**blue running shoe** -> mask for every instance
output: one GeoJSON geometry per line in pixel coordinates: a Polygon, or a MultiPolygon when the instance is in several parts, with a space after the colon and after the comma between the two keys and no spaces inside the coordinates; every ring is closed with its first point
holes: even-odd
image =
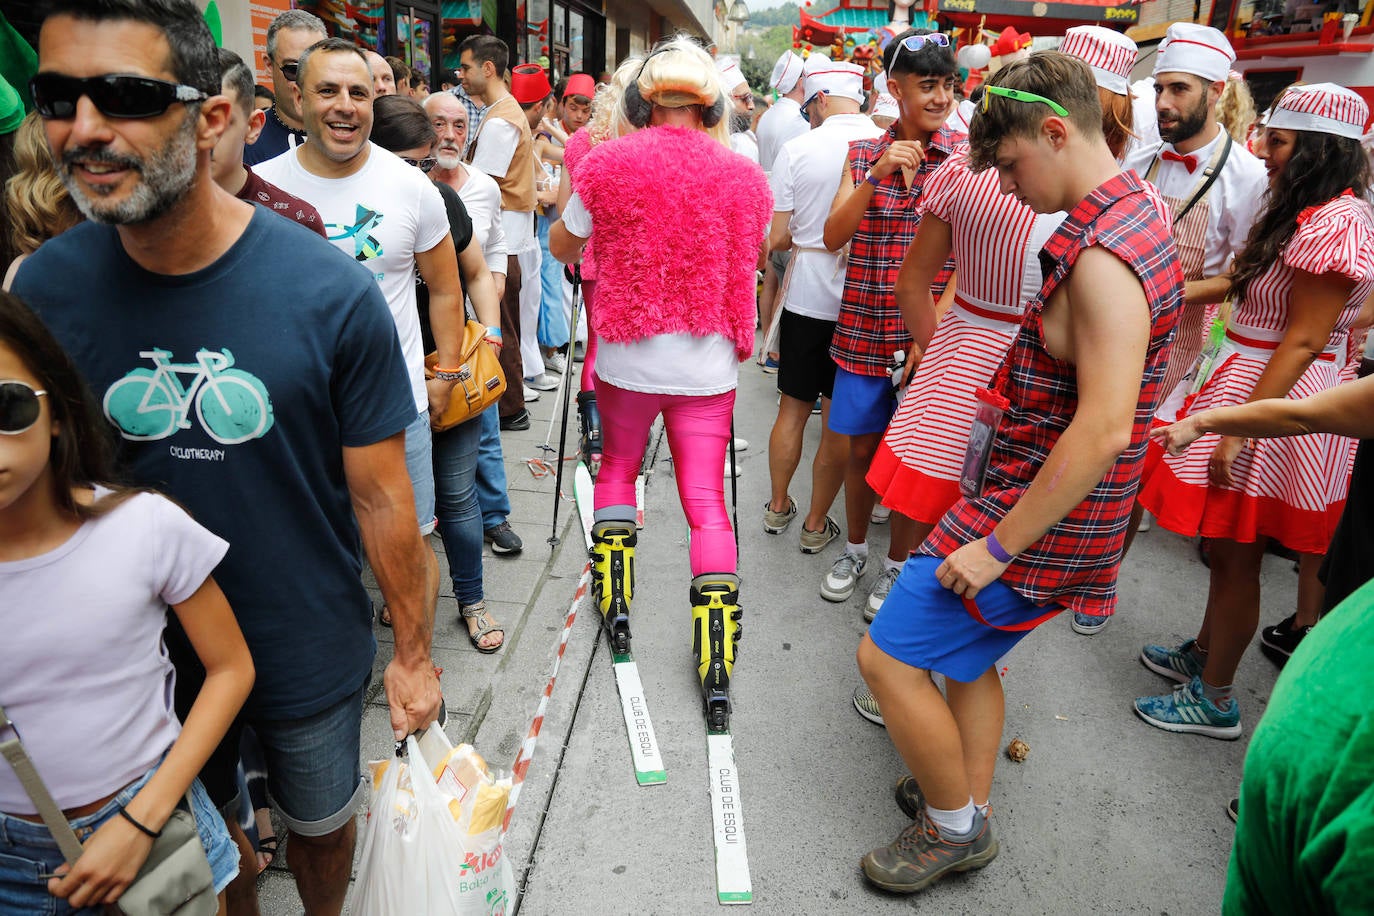
{"type": "Polygon", "coordinates": [[[1139,656],[1142,663],[1154,672],[1179,683],[1188,683],[1193,677],[1202,675],[1203,665],[1193,655],[1191,651],[1197,640],[1190,639],[1176,648],[1168,648],[1156,645],[1148,645],[1143,648],[1139,656]]]}
{"type": "Polygon", "coordinates": [[[1074,612],[1070,622],[1071,629],[1081,635],[1094,635],[1102,631],[1110,620],[1110,616],[1101,616],[1088,614],[1080,612],[1074,612]]]}
{"type": "Polygon", "coordinates": [[[1238,706],[1234,698],[1224,701],[1224,709],[1205,698],[1200,677],[1194,676],[1189,682],[1182,684],[1166,695],[1137,698],[1133,704],[1136,714],[1149,724],[1164,730],[1181,733],[1193,733],[1226,740],[1237,740],[1242,734],[1238,706]]]}

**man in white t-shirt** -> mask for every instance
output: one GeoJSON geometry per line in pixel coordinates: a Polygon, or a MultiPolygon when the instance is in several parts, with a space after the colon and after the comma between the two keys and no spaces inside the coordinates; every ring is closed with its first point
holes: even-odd
{"type": "MultiPolygon", "coordinates": [[[[299,101],[309,142],[258,166],[258,172],[266,180],[314,205],[324,220],[330,242],[372,271],[393,315],[419,416],[406,431],[406,460],[415,496],[417,520],[424,535],[435,527],[435,489],[431,456],[429,416],[445,410],[461,365],[460,345],[465,322],[456,254],[442,197],[423,173],[368,141],[372,123],[373,78],[363,53],[343,39],[329,39],[311,47],[301,57],[294,93],[299,101]],[[417,267],[430,292],[430,320],[439,355],[439,379],[425,382],[424,354],[413,280],[417,267]]],[[[439,582],[438,562],[431,548],[425,552],[429,621],[433,620],[439,582]]]]}
{"type": "Polygon", "coordinates": [[[730,145],[734,151],[746,156],[755,162],[759,162],[759,145],[751,127],[754,104],[753,94],[740,68],[737,57],[717,57],[717,67],[722,85],[729,99],[726,104],[730,119],[730,145]]]}
{"type": "Polygon", "coordinates": [[[778,385],[781,400],[769,443],[771,498],[764,511],[764,530],[775,535],[784,531],[798,511],[787,491],[800,460],[805,427],[818,397],[822,406],[822,437],[812,468],[811,503],[800,534],[801,551],[816,554],[839,534],[839,525],[827,514],[844,480],[848,443],[846,437],[830,430],[828,421],[835,368],[829,353],[846,277],[839,252],[828,251],[823,242],[824,226],[845,165],[850,141],[880,136],[884,131],[860,111],[863,95],[863,69],[857,65],[813,56],[818,64],[808,67],[804,82],[808,110],[822,119],[818,128],[785,144],[775,160],[770,179],[774,200],[774,214],[768,239],[772,251],[793,251],[781,304],[778,385]]]}
{"type": "Polygon", "coordinates": [[[770,85],[780,96],[769,109],[760,116],[756,132],[760,164],[765,172],[771,172],[778,152],[788,141],[807,132],[811,126],[801,112],[801,104],[804,100],[803,59],[788,49],[777,61],[770,77],[770,85]]]}

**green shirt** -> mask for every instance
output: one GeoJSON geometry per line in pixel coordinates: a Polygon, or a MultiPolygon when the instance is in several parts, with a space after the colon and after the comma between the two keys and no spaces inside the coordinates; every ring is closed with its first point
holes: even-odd
{"type": "Polygon", "coordinates": [[[1248,749],[1240,798],[1240,812],[1223,905],[1224,914],[1374,913],[1374,582],[1360,588],[1310,632],[1284,668],[1248,749]]]}

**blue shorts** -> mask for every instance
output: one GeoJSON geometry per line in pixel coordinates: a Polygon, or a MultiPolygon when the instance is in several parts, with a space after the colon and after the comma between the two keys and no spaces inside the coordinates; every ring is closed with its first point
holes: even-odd
{"type": "Polygon", "coordinates": [[[366,689],[371,679],[370,674],[357,691],[332,706],[308,716],[286,720],[254,719],[250,722],[262,746],[268,777],[268,794],[286,826],[301,836],[322,836],[334,832],[352,818],[364,801],[366,786],[360,767],[361,720],[366,689]]]}
{"type": "Polygon", "coordinates": [[[405,447],[407,472],[412,484],[418,522],[422,536],[428,536],[436,527],[436,491],[433,473],[432,444],[428,410],[422,412],[405,430],[405,447]]]}
{"type": "MultiPolygon", "coordinates": [[[[876,646],[886,654],[914,668],[937,672],[953,680],[966,683],[975,681],[1031,631],[1003,631],[975,620],[964,604],[964,599],[941,585],[934,574],[943,560],[918,554],[909,559],[867,632],[876,646]]],[[[999,626],[1013,626],[1042,616],[1046,611],[999,580],[980,590],[974,603],[984,619],[999,626]]]]}
{"type": "Polygon", "coordinates": [[[858,375],[837,366],[835,373],[829,422],[830,430],[845,435],[862,435],[884,432],[897,406],[897,400],[889,376],[875,377],[858,375]]]}
{"type": "MultiPolygon", "coordinates": [[[[103,913],[103,907],[74,909],[48,892],[47,879],[65,860],[46,826],[0,813],[0,913],[33,914],[103,913]]],[[[224,821],[198,780],[192,784],[191,794],[198,831],[210,865],[216,892],[222,891],[238,874],[239,850],[230,838],[224,821]]],[[[158,768],[154,768],[121,791],[97,812],[71,821],[72,828],[83,842],[110,818],[115,817],[119,808],[128,804],[158,768]]]]}

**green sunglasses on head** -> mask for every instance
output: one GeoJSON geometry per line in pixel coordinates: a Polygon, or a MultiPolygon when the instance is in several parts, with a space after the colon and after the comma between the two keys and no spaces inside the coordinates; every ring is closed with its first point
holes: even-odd
{"type": "Polygon", "coordinates": [[[985,94],[982,103],[982,111],[986,112],[988,108],[990,97],[995,95],[1026,103],[1041,103],[1047,105],[1057,114],[1063,117],[1070,117],[1069,112],[1060,104],[1046,97],[1025,91],[998,86],[984,85],[985,94]]]}

